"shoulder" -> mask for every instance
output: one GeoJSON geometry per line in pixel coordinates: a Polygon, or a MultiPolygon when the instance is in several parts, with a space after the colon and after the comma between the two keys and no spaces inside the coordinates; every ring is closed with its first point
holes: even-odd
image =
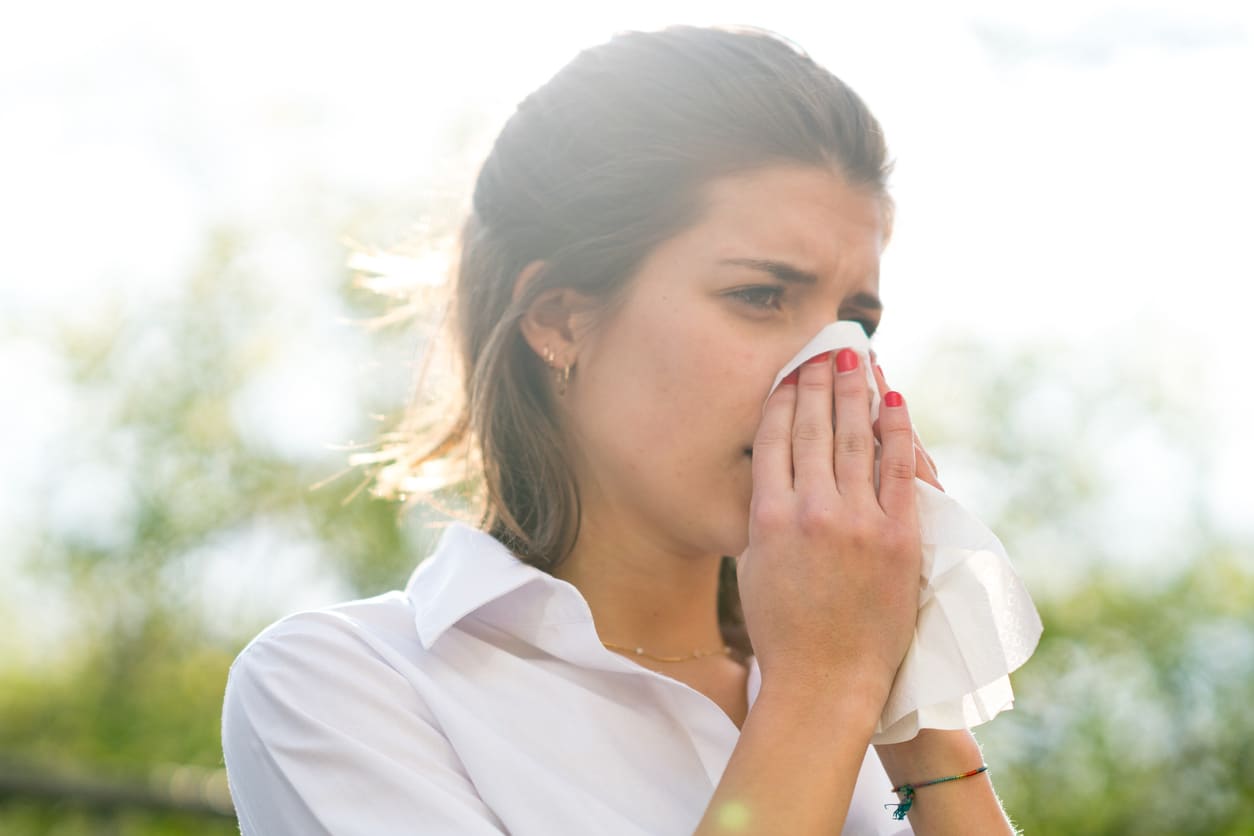
{"type": "Polygon", "coordinates": [[[402,593],[393,591],[375,597],[345,602],[315,610],[302,611],[285,616],[264,628],[239,653],[232,666],[232,671],[248,668],[263,658],[299,652],[325,653],[364,652],[372,647],[385,652],[387,647],[404,653],[415,634],[412,606],[402,593]]]}
{"type": "Polygon", "coordinates": [[[374,694],[392,693],[394,707],[420,711],[415,690],[406,684],[407,673],[419,663],[423,650],[417,637],[412,606],[402,593],[390,592],[383,595],[289,615],[266,627],[238,654],[228,673],[223,712],[223,739],[233,738],[246,729],[252,735],[276,734],[285,722],[334,711],[339,717],[348,703],[374,694]]]}
{"type": "Polygon", "coordinates": [[[393,591],[375,597],[349,601],[315,610],[302,611],[283,617],[265,628],[244,647],[232,665],[232,670],[247,668],[263,657],[299,651],[330,653],[349,651],[364,652],[369,649],[385,652],[392,651],[404,653],[411,650],[416,635],[412,604],[401,592],[393,591]]]}
{"type": "Polygon", "coordinates": [[[417,637],[412,604],[398,592],[287,616],[266,628],[237,655],[228,675],[222,714],[222,748],[233,798],[244,836],[259,834],[364,834],[408,832],[416,821],[430,822],[433,832],[500,834],[495,817],[480,799],[424,696],[426,652],[417,637]]]}

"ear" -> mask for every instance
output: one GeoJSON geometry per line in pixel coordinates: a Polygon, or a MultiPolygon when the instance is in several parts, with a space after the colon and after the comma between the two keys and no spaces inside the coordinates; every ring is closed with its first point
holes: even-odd
{"type": "MultiPolygon", "coordinates": [[[[553,353],[553,365],[558,368],[575,364],[580,330],[581,316],[591,308],[589,297],[573,289],[560,287],[543,290],[525,312],[519,322],[520,332],[533,351],[543,360],[547,349],[553,353]]],[[[519,273],[514,286],[512,298],[515,302],[521,297],[526,287],[547,264],[541,260],[534,260],[519,273]]]]}

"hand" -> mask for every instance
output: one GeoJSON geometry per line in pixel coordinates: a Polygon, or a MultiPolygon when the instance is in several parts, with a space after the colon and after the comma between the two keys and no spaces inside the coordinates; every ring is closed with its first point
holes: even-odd
{"type": "Polygon", "coordinates": [[[799,367],[797,383],[783,382],[768,399],[753,446],[753,493],[750,507],[749,546],[736,561],[744,617],[763,676],[763,688],[820,694],[826,699],[846,700],[873,724],[913,636],[917,615],[921,547],[915,501],[916,454],[907,406],[883,407],[880,422],[882,426],[881,476],[878,496],[874,483],[874,437],[867,405],[870,394],[855,352],[855,367],[840,373],[826,354],[799,367]]]}
{"type": "MultiPolygon", "coordinates": [[[[917,477],[943,492],[945,490],[939,481],[937,467],[929,453],[925,450],[916,430],[911,426],[915,449],[917,477]]],[[[875,353],[872,349],[869,355],[874,366],[874,370],[881,401],[885,393],[890,390],[887,384],[881,368],[878,364],[875,353]]],[[[875,438],[883,443],[880,434],[880,425],[878,418],[872,425],[875,438]]]]}

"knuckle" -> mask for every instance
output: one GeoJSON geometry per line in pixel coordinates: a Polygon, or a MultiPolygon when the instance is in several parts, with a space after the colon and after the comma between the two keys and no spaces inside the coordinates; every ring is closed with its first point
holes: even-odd
{"type": "Polygon", "coordinates": [[[837,374],[835,378],[837,390],[847,394],[858,393],[864,392],[868,387],[868,383],[865,377],[865,372],[859,368],[859,373],[847,374],[837,374]]]}
{"type": "Polygon", "coordinates": [[[881,475],[896,479],[912,479],[916,476],[915,461],[911,458],[886,457],[881,460],[881,475]]]}
{"type": "Polygon", "coordinates": [[[832,516],[829,504],[817,498],[810,498],[802,501],[798,509],[797,524],[800,531],[806,535],[820,534],[830,530],[832,523],[832,516]]]}
{"type": "Polygon", "coordinates": [[[808,374],[805,369],[799,376],[797,387],[798,390],[806,390],[816,392],[824,392],[828,390],[829,386],[825,375],[813,374],[808,374]]]}
{"type": "Polygon", "coordinates": [[[881,423],[881,432],[885,443],[890,439],[901,441],[899,443],[909,442],[912,447],[914,446],[914,437],[911,429],[908,424],[902,424],[890,423],[885,425],[881,423]]]}
{"type": "Polygon", "coordinates": [[[836,444],[838,453],[842,455],[859,455],[867,453],[871,447],[871,439],[862,433],[858,432],[841,432],[836,435],[836,444]]]}
{"type": "Polygon", "coordinates": [[[803,421],[796,424],[793,429],[792,438],[798,441],[817,441],[822,440],[827,432],[826,428],[821,425],[811,421],[803,421]]]}
{"type": "Polygon", "coordinates": [[[786,528],[790,519],[788,504],[779,500],[755,496],[751,502],[750,517],[755,528],[770,530],[780,530],[786,528]]]}
{"type": "Polygon", "coordinates": [[[881,533],[873,520],[863,514],[851,518],[844,527],[844,535],[848,542],[856,548],[863,549],[882,540],[881,533]]]}
{"type": "Polygon", "coordinates": [[[790,443],[791,439],[788,433],[781,430],[763,428],[755,439],[753,445],[755,452],[790,443]]]}

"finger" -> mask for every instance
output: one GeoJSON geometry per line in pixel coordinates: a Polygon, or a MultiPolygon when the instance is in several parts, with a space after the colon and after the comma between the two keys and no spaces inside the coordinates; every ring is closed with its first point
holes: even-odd
{"type": "MultiPolygon", "coordinates": [[[[928,462],[935,473],[937,470],[934,459],[930,455],[918,434],[917,429],[912,426],[912,430],[914,437],[914,442],[928,462]]],[[[883,372],[882,367],[876,364],[874,368],[877,385],[881,399],[886,392],[890,390],[883,372]]],[[[878,418],[873,425],[873,430],[877,439],[880,439],[878,418]]]]}
{"type": "Polygon", "coordinates": [[[833,467],[833,437],[831,352],[823,352],[800,366],[796,409],[792,430],[792,448],[795,490],[799,492],[833,491],[835,478],[833,467]]]}
{"type": "MultiPolygon", "coordinates": [[[[943,491],[943,486],[939,483],[938,470],[934,460],[922,446],[916,431],[914,431],[914,436],[916,460],[916,476],[943,491]]],[[[874,436],[882,445],[882,438],[879,418],[877,418],[872,426],[874,436]]]]}
{"type": "Polygon", "coordinates": [[[793,487],[792,454],[792,430],[797,391],[795,382],[786,377],[768,398],[764,407],[763,415],[753,442],[752,469],[754,500],[762,495],[775,496],[791,494],[793,487]]]}
{"type": "MultiPolygon", "coordinates": [[[[915,445],[914,450],[916,458],[916,477],[930,484],[943,492],[944,488],[939,481],[938,471],[934,461],[921,444],[916,430],[912,427],[915,445]]],[[[879,419],[877,418],[872,425],[873,432],[876,439],[882,443],[882,439],[879,419]]]]}
{"type": "Polygon", "coordinates": [[[940,484],[935,467],[931,464],[924,451],[916,445],[914,449],[916,458],[916,478],[926,482],[944,493],[944,487],[940,484]]]}
{"type": "Polygon", "coordinates": [[[879,502],[887,515],[900,521],[914,524],[916,460],[912,429],[907,408],[899,393],[889,391],[885,396],[880,416],[882,443],[879,502]]]}
{"type": "Polygon", "coordinates": [[[836,419],[834,441],[835,473],[838,492],[843,496],[858,496],[860,492],[866,499],[874,500],[874,436],[872,432],[868,400],[869,390],[858,353],[850,349],[842,349],[836,357],[835,389],[836,419]]]}
{"type": "Polygon", "coordinates": [[[874,368],[875,378],[879,394],[882,397],[889,389],[881,367],[875,363],[874,368]]]}
{"type": "Polygon", "coordinates": [[[914,435],[914,442],[918,448],[927,459],[933,470],[937,470],[935,461],[926,448],[921,438],[918,433],[917,428],[913,427],[912,428],[914,435]]]}
{"type": "Polygon", "coordinates": [[[918,438],[917,429],[914,433],[914,437],[916,448],[926,460],[931,469],[934,473],[938,473],[938,469],[934,460],[923,446],[921,440],[918,438]]]}

